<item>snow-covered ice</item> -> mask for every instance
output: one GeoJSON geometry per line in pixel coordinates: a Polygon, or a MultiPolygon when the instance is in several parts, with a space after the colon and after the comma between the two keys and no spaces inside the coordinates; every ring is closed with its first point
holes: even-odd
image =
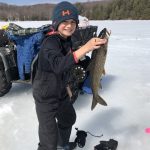
{"type": "MultiPolygon", "coordinates": [[[[103,134],[103,137],[99,138],[92,137],[91,134],[87,136],[86,144],[83,150],[93,150],[95,145],[99,144],[99,140],[109,140],[111,137],[119,142],[118,150],[150,150],[150,134],[145,133],[145,128],[150,127],[150,76],[150,21],[134,21],[128,20],[126,21],[123,20],[119,21],[90,21],[90,25],[98,25],[98,31],[99,31],[106,27],[112,32],[109,42],[107,61],[105,66],[106,74],[102,80],[102,85],[103,89],[98,93],[105,99],[108,104],[107,108],[98,104],[93,111],[90,110],[92,101],[92,95],[85,94],[80,96],[74,105],[77,113],[77,119],[76,123],[73,127],[71,138],[71,140],[75,140],[76,134],[75,126],[80,130],[90,131],[92,134],[99,135],[103,134]]],[[[36,150],[38,141],[38,124],[35,111],[34,100],[32,96],[32,90],[31,85],[14,83],[13,87],[9,93],[3,97],[0,97],[0,150],[36,150]]],[[[44,24],[51,23],[47,21],[43,22],[14,22],[24,27],[38,27],[44,24]]],[[[0,26],[6,24],[5,22],[0,22],[0,26]]],[[[80,150],[80,148],[76,149],[80,150]]]]}

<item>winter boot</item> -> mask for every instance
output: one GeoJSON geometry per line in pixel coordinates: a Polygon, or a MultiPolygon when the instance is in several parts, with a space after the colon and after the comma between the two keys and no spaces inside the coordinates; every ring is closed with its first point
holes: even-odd
{"type": "Polygon", "coordinates": [[[78,145],[74,142],[69,142],[69,144],[65,146],[64,145],[64,150],[74,150],[77,146],[78,145]]]}
{"type": "Polygon", "coordinates": [[[58,146],[65,148],[64,150],[71,150],[76,147],[76,143],[72,142],[69,142],[71,132],[72,128],[71,127],[69,128],[58,128],[58,144],[56,145],[60,145],[58,146]],[[68,146],[70,149],[67,149],[68,146]]]}
{"type": "Polygon", "coordinates": [[[58,145],[57,150],[75,150],[75,149],[77,146],[78,145],[74,142],[69,142],[68,144],[62,147],[63,146],[59,146],[58,145]]]}

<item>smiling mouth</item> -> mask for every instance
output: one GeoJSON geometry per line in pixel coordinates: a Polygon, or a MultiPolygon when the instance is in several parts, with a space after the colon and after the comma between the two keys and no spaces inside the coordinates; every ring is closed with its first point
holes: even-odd
{"type": "Polygon", "coordinates": [[[73,31],[71,30],[67,30],[67,29],[64,31],[71,32],[73,31]]]}

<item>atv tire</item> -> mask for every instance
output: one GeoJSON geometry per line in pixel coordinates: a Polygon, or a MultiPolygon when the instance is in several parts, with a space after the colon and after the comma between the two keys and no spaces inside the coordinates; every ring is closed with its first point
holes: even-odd
{"type": "Polygon", "coordinates": [[[6,76],[4,70],[0,69],[0,97],[1,97],[8,93],[10,90],[12,86],[12,83],[11,82],[7,82],[6,76]]]}

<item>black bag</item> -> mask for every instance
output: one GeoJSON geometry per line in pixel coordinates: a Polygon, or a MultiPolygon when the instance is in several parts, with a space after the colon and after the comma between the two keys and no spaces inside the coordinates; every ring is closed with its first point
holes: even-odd
{"type": "Polygon", "coordinates": [[[119,142],[113,139],[108,140],[110,141],[100,141],[100,144],[95,146],[94,149],[95,150],[117,150],[118,143],[119,142]]]}
{"type": "Polygon", "coordinates": [[[6,34],[5,35],[5,31],[0,29],[0,47],[5,47],[9,42],[9,40],[6,34]]]}
{"type": "Polygon", "coordinates": [[[97,28],[99,27],[96,26],[89,26],[85,28],[77,28],[75,32],[73,34],[71,38],[73,44],[72,46],[73,50],[75,50],[79,48],[81,46],[88,42],[92,37],[96,37],[97,32],[97,28]]]}

